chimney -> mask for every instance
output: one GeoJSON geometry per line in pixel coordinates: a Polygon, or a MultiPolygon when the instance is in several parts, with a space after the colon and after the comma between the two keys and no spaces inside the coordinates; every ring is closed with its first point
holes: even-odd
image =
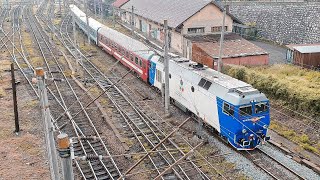
{"type": "Polygon", "coordinates": [[[230,9],[230,5],[225,5],[226,13],[229,13],[230,9]]]}

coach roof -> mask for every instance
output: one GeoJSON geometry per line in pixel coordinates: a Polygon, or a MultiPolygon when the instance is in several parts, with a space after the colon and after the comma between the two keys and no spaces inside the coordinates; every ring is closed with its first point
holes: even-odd
{"type": "MultiPolygon", "coordinates": [[[[221,11],[224,8],[215,1],[209,0],[155,0],[130,0],[120,8],[130,12],[133,5],[134,9],[134,13],[140,16],[156,22],[162,24],[164,19],[168,19],[168,25],[171,27],[176,28],[188,19],[205,7],[211,3],[218,7],[221,11]]],[[[239,23],[242,23],[229,13],[228,14],[230,17],[239,23]]]]}

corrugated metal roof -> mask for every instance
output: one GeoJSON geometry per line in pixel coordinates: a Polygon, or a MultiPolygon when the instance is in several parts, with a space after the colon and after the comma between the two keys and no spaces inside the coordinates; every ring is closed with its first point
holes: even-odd
{"type": "Polygon", "coordinates": [[[301,53],[320,53],[320,45],[315,45],[317,46],[299,46],[293,47],[293,48],[301,53]]]}
{"type": "Polygon", "coordinates": [[[113,4],[112,2],[112,6],[119,8],[124,4],[130,0],[116,0],[113,4]]]}
{"type": "Polygon", "coordinates": [[[217,7],[222,8],[210,0],[131,0],[124,5],[120,8],[130,12],[131,12],[132,6],[134,7],[134,12],[138,15],[159,23],[162,24],[166,18],[170,27],[176,28],[185,21],[204,7],[210,3],[214,3],[217,7]]]}
{"type": "Polygon", "coordinates": [[[294,50],[294,47],[307,46],[320,46],[320,43],[317,43],[313,44],[290,44],[286,45],[287,48],[291,50],[294,50]]]}

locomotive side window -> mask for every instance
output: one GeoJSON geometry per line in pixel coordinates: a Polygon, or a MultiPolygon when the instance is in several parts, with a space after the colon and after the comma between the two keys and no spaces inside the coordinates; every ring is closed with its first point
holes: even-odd
{"type": "Polygon", "coordinates": [[[230,116],[234,116],[234,110],[233,106],[232,106],[229,104],[224,102],[223,107],[223,112],[228,115],[230,116]]]}
{"type": "Polygon", "coordinates": [[[244,106],[239,108],[240,114],[242,116],[248,116],[252,115],[252,106],[251,105],[249,106],[244,106]]]}
{"type": "Polygon", "coordinates": [[[126,51],[126,57],[129,58],[129,53],[130,52],[126,51]]]}
{"type": "Polygon", "coordinates": [[[210,87],[212,83],[210,81],[206,81],[205,85],[202,87],[207,90],[210,88],[210,87]]]}
{"type": "Polygon", "coordinates": [[[206,82],[206,80],[202,78],[198,84],[200,87],[204,87],[203,86],[206,82]]]}
{"type": "Polygon", "coordinates": [[[139,60],[138,57],[135,57],[135,62],[137,65],[139,60]]]}
{"type": "Polygon", "coordinates": [[[212,82],[205,80],[207,79],[202,78],[198,84],[199,86],[207,90],[209,89],[212,84],[212,82]]]}
{"type": "Polygon", "coordinates": [[[161,83],[162,81],[162,72],[160,70],[156,70],[156,80],[161,83]]]}
{"type": "Polygon", "coordinates": [[[260,104],[256,104],[255,107],[255,112],[256,114],[266,112],[268,111],[268,107],[267,103],[258,103],[260,104]]]}

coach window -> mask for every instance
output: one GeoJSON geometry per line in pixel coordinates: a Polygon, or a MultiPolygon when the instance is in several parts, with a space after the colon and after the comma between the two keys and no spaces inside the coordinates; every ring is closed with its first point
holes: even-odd
{"type": "Polygon", "coordinates": [[[223,112],[228,115],[230,116],[234,116],[234,110],[233,106],[232,106],[229,104],[224,102],[223,107],[223,112]]]}
{"type": "Polygon", "coordinates": [[[134,61],[134,58],[132,52],[130,55],[130,60],[133,61],[134,61]]]}
{"type": "Polygon", "coordinates": [[[135,64],[138,64],[139,61],[138,57],[135,57],[135,64]]]}
{"type": "Polygon", "coordinates": [[[146,69],[146,65],[145,62],[142,62],[142,68],[145,69],[146,69]]]}
{"type": "Polygon", "coordinates": [[[251,116],[252,114],[252,106],[251,105],[249,106],[243,106],[239,108],[240,114],[242,116],[251,116]]]}
{"type": "Polygon", "coordinates": [[[142,59],[139,59],[139,66],[142,67],[142,59]]]}

